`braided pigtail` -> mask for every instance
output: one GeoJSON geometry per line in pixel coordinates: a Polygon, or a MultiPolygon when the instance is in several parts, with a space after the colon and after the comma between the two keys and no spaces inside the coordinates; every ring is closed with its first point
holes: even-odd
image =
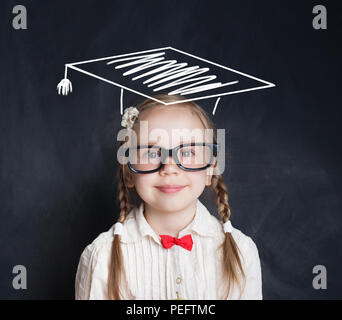
{"type": "MultiPolygon", "coordinates": [[[[120,234],[114,234],[114,239],[112,244],[110,264],[109,268],[108,283],[108,296],[110,300],[120,300],[122,294],[120,289],[121,285],[122,276],[125,277],[125,272],[123,266],[123,258],[121,246],[120,241],[120,234]]],[[[119,165],[118,175],[117,173],[119,183],[118,184],[119,197],[120,205],[120,215],[117,222],[123,223],[128,215],[131,205],[129,199],[129,194],[126,186],[124,181],[123,172],[123,167],[119,165]]]]}
{"type": "MultiPolygon", "coordinates": [[[[240,251],[231,233],[226,231],[224,241],[221,246],[223,255],[223,275],[225,279],[227,279],[228,283],[225,294],[227,300],[231,290],[232,284],[237,283],[239,287],[240,291],[240,298],[243,290],[240,279],[239,272],[240,271],[243,278],[245,279],[245,276],[239,254],[240,251]]],[[[228,197],[227,188],[223,180],[222,175],[213,175],[212,180],[211,187],[215,195],[218,211],[223,223],[229,220],[231,213],[228,201],[228,197]]]]}

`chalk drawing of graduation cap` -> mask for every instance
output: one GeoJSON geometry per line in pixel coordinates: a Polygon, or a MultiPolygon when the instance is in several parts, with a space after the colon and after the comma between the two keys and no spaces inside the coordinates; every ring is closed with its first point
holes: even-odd
{"type": "Polygon", "coordinates": [[[64,77],[57,86],[58,94],[66,95],[73,90],[71,82],[67,77],[68,68],[72,69],[120,88],[120,111],[123,115],[123,94],[126,90],[167,105],[212,98],[217,98],[212,112],[214,116],[219,100],[223,96],[274,87],[275,84],[256,77],[210,61],[171,47],[165,47],[156,49],[130,53],[95,59],[65,64],[65,72],[64,77]],[[167,103],[154,98],[153,95],[163,92],[172,95],[177,94],[183,96],[184,100],[167,103]]]}

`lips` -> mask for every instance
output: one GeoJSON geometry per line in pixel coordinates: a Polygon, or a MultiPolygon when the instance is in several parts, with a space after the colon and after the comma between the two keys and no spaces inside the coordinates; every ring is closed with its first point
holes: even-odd
{"type": "Polygon", "coordinates": [[[177,185],[164,185],[162,186],[157,186],[156,188],[160,191],[166,193],[175,193],[181,191],[184,187],[185,189],[185,186],[177,185]]]}

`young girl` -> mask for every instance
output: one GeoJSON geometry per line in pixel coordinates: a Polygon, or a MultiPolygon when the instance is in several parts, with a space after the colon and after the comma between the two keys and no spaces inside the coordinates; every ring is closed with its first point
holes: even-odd
{"type": "MultiPolygon", "coordinates": [[[[194,102],[164,105],[148,98],[135,108],[131,107],[126,109],[121,122],[122,126],[135,132],[137,136],[137,152],[133,162],[131,157],[126,164],[119,164],[118,175],[118,184],[120,207],[120,215],[117,222],[106,232],[101,233],[81,254],[75,281],[75,299],[149,299],[153,300],[186,299],[202,300],[209,299],[262,299],[262,278],[258,250],[252,239],[231,225],[227,189],[220,174],[213,174],[213,169],[217,167],[217,137],[212,122],[204,110],[194,102]],[[195,145],[182,134],[184,129],[203,131],[210,128],[214,131],[212,143],[204,141],[195,145]],[[206,187],[211,187],[217,203],[217,211],[221,221],[211,214],[198,199],[206,187]],[[151,141],[152,131],[157,129],[162,130],[168,137],[179,133],[182,139],[181,144],[173,144],[167,139],[157,142],[151,141]],[[139,199],[139,203],[134,206],[129,202],[132,195],[139,199]],[[197,153],[206,154],[198,161],[191,160],[197,153]],[[148,123],[148,129],[144,134],[142,128],[143,123],[148,123]],[[147,162],[143,162],[140,158],[147,154],[149,158],[147,162]]],[[[157,99],[166,102],[174,102],[183,99],[181,96],[157,95],[157,99]]],[[[122,146],[126,141],[120,141],[118,147],[122,146]]]]}

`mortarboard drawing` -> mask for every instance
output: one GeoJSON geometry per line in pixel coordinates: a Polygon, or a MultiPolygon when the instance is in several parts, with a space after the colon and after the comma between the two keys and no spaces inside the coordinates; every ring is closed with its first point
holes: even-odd
{"type": "Polygon", "coordinates": [[[65,72],[64,77],[57,86],[58,94],[67,95],[72,91],[72,85],[67,76],[68,68],[69,68],[121,88],[120,101],[120,111],[123,115],[123,91],[127,90],[137,94],[157,101],[165,105],[211,98],[217,98],[212,112],[214,116],[219,101],[222,96],[274,87],[275,84],[199,57],[171,47],[161,48],[101,58],[65,64],[65,72]],[[183,96],[185,100],[167,103],[151,97],[161,91],[166,92],[170,95],[177,94],[183,96]]]}

